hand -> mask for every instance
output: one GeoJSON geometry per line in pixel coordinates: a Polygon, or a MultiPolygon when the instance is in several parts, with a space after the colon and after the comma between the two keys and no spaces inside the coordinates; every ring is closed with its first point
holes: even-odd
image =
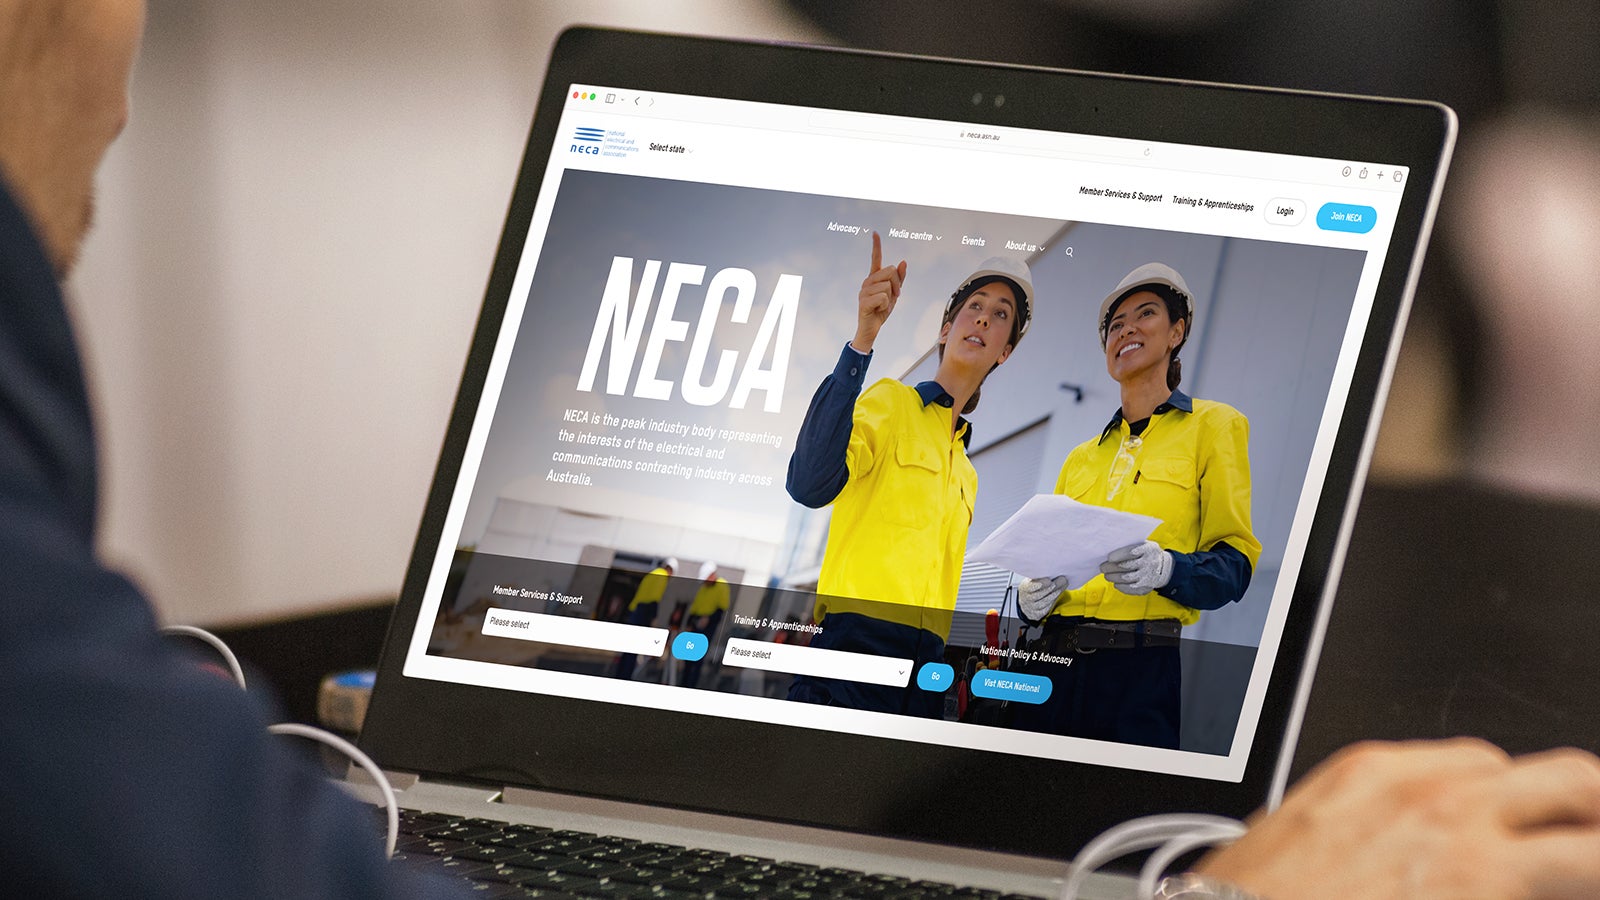
{"type": "Polygon", "coordinates": [[[907,264],[904,259],[896,265],[886,266],[882,265],[882,248],[880,235],[875,230],[872,235],[871,269],[863,282],[858,298],[858,328],[851,345],[860,353],[870,353],[877,334],[892,312],[900,294],[907,272],[907,264]]]}
{"type": "Polygon", "coordinates": [[[1263,897],[1308,900],[1359,897],[1368,900],[1430,900],[1434,898],[1575,898],[1600,896],[1600,759],[1578,750],[1559,750],[1513,759],[1485,742],[1460,738],[1454,741],[1356,745],[1327,760],[1291,791],[1279,811],[1253,817],[1248,835],[1203,859],[1197,870],[1263,897]]]}
{"type": "Polygon", "coordinates": [[[1056,600],[1069,583],[1069,578],[1063,574],[1049,578],[1039,579],[1030,578],[1020,584],[1018,590],[1018,603],[1019,613],[1025,622],[1035,626],[1043,621],[1053,610],[1056,600]]]}
{"type": "Polygon", "coordinates": [[[1142,595],[1166,586],[1171,579],[1172,555],[1153,541],[1147,540],[1111,551],[1099,568],[1106,579],[1124,593],[1132,595],[1142,595]]]}

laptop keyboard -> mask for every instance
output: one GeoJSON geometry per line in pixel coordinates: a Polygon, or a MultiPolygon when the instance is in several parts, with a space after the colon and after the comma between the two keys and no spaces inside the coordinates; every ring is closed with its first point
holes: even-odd
{"type": "Polygon", "coordinates": [[[973,898],[1015,900],[1023,895],[840,868],[812,865],[627,838],[402,809],[395,861],[459,876],[469,882],[472,895],[490,898],[663,898],[670,899],[741,897],[790,898],[797,900],[831,897],[862,898],[973,898]]]}

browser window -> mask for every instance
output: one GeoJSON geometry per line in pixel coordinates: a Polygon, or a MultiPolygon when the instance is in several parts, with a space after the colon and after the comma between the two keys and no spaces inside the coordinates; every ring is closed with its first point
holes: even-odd
{"type": "Polygon", "coordinates": [[[1378,160],[1320,159],[571,85],[405,666],[407,676],[1232,781],[1241,778],[1407,172],[1378,160]],[[1131,422],[1120,411],[1150,370],[1134,364],[1181,319],[1180,379],[1153,414],[1131,422]],[[1060,574],[1043,612],[1027,613],[1022,587],[1060,574]],[[955,409],[954,378],[980,364],[976,402],[955,409]],[[987,540],[1037,561],[1006,567],[981,549],[987,540]],[[1066,574],[1144,542],[1111,568],[1066,574]],[[866,295],[890,282],[887,308],[868,314],[866,295]],[[867,319],[881,315],[867,354],[855,346],[867,319]]]}

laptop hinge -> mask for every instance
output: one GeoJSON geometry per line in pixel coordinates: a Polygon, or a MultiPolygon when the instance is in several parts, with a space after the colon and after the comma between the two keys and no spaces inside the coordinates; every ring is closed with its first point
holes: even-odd
{"type": "MultiPolygon", "coordinates": [[[[398,792],[408,790],[416,786],[422,780],[419,774],[390,770],[381,770],[390,783],[391,788],[398,792]]],[[[376,786],[376,782],[364,768],[351,761],[347,766],[345,778],[348,783],[371,786],[376,786]]]]}
{"type": "MultiPolygon", "coordinates": [[[[503,791],[482,786],[451,782],[443,779],[425,779],[416,773],[392,770],[382,770],[395,792],[402,796],[399,803],[425,809],[438,802],[501,803],[503,791]]],[[[374,781],[364,768],[351,762],[345,773],[344,782],[357,790],[364,798],[382,803],[374,781]]]]}

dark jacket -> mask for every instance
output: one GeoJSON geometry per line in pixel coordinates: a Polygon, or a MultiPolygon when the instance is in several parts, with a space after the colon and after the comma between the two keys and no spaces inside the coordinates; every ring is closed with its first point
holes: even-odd
{"type": "Polygon", "coordinates": [[[100,564],[94,549],[96,490],[94,439],[80,363],[54,272],[21,210],[0,183],[0,699],[0,864],[11,895],[31,897],[384,897],[436,895],[449,885],[423,884],[382,859],[379,819],[324,780],[302,747],[264,731],[273,716],[267,705],[192,662],[159,634],[151,609],[134,584],[100,564]]]}

